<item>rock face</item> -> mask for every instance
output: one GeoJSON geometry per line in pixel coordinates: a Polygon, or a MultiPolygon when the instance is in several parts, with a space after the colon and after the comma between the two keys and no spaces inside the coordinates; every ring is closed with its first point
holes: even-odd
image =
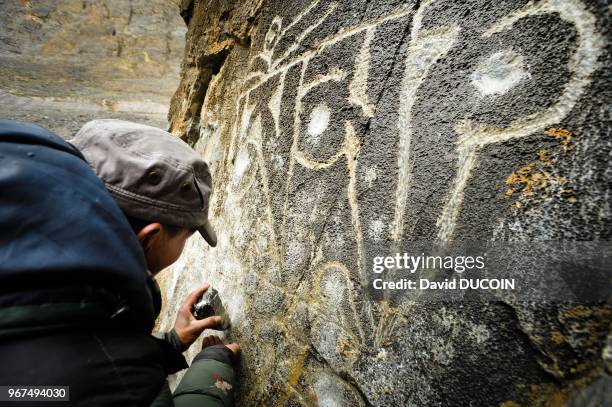
{"type": "Polygon", "coordinates": [[[160,326],[169,327],[183,296],[205,280],[217,288],[232,320],[232,337],[243,346],[241,405],[400,405],[405,406],[460,405],[604,405],[610,396],[610,306],[567,302],[537,303],[501,297],[496,301],[417,302],[374,299],[366,291],[368,263],[374,249],[406,249],[408,242],[609,240],[611,231],[610,194],[611,177],[609,8],[604,1],[420,1],[200,1],[181,4],[188,31],[180,84],[170,107],[171,131],[187,140],[211,163],[215,188],[210,212],[219,236],[218,247],[210,250],[200,238],[192,238],[182,259],[162,277],[168,308],[160,326]]]}
{"type": "Polygon", "coordinates": [[[175,2],[164,0],[105,0],[99,1],[79,0],[0,1],[0,117],[32,121],[67,136],[75,132],[83,122],[94,118],[113,117],[130,119],[167,128],[166,114],[169,100],[178,83],[180,59],[183,51],[185,27],[175,2]]]}

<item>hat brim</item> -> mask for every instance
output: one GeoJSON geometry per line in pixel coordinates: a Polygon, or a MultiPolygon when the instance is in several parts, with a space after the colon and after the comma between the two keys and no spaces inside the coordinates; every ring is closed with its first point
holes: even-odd
{"type": "Polygon", "coordinates": [[[216,247],[217,243],[217,237],[215,232],[211,224],[207,219],[206,222],[201,226],[197,229],[202,236],[207,242],[211,247],[216,247]]]}

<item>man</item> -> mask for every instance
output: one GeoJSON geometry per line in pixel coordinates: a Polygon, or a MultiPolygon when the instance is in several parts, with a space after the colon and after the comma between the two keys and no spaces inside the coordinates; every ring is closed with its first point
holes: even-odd
{"type": "MultiPolygon", "coordinates": [[[[180,257],[186,241],[195,231],[199,232],[209,245],[216,246],[216,235],[208,219],[208,207],[213,185],[208,166],[193,149],[181,140],[158,128],[121,120],[93,120],[84,125],[70,142],[79,149],[126,215],[131,224],[144,251],[149,271],[154,275],[173,263],[180,257]]],[[[221,323],[221,317],[217,316],[198,321],[191,312],[194,304],[209,286],[205,285],[190,295],[179,311],[174,328],[166,337],[179,351],[185,351],[199,336],[204,329],[213,327],[221,323]]],[[[226,346],[214,343],[195,358],[196,362],[206,356],[227,364],[238,351],[238,345],[234,343],[226,346]]],[[[175,397],[180,397],[185,388],[180,384],[175,393],[175,397]]],[[[195,375],[191,369],[184,381],[195,375]]],[[[220,398],[228,392],[220,391],[220,398]]]]}
{"type": "Polygon", "coordinates": [[[234,374],[230,364],[239,347],[235,344],[225,346],[217,340],[205,339],[206,347],[194,360],[175,392],[173,402],[164,376],[187,366],[180,353],[192,344],[204,329],[216,327],[219,316],[197,321],[191,313],[191,307],[207,286],[191,294],[181,308],[173,332],[166,335],[168,342],[150,336],[154,319],[159,312],[161,299],[150,274],[158,272],[179,257],[186,239],[196,228],[214,245],[214,233],[207,220],[208,199],[210,194],[210,175],[206,166],[187,145],[178,147],[177,140],[160,130],[118,121],[86,125],[74,140],[84,151],[126,214],[132,218],[131,225],[78,151],[55,135],[37,126],[0,120],[0,361],[0,385],[69,385],[72,405],[217,405],[231,405],[234,374]],[[150,171],[139,174],[141,159],[148,155],[149,162],[162,172],[158,178],[150,171]],[[190,188],[198,188],[198,203],[185,185],[191,167],[190,188]],[[149,151],[137,140],[150,135],[149,151]],[[99,148],[108,148],[106,156],[94,160],[99,148]],[[130,165],[130,157],[136,157],[136,165],[130,165]]]}

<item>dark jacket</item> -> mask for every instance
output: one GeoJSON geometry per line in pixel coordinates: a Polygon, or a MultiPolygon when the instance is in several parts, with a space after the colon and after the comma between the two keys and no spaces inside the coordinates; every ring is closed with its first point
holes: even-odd
{"type": "MultiPolygon", "coordinates": [[[[70,396],[73,405],[148,405],[165,389],[166,375],[186,366],[184,359],[168,342],[154,338],[150,333],[159,310],[160,298],[147,271],[144,256],[136,237],[121,210],[76,149],[56,135],[36,125],[0,120],[0,385],[70,385],[70,396]]],[[[209,397],[204,388],[195,386],[184,393],[200,397],[209,397]]],[[[200,376],[213,375],[207,366],[205,371],[199,368],[195,384],[206,382],[200,376]]],[[[206,356],[199,360],[212,367],[219,356],[206,356]]],[[[230,399],[215,398],[217,404],[230,399]]],[[[184,377],[192,377],[191,368],[184,377]]]]}
{"type": "MultiPolygon", "coordinates": [[[[90,303],[107,307],[104,311],[123,315],[131,329],[140,332],[150,332],[154,322],[153,300],[147,282],[145,259],[136,237],[122,212],[77,150],[54,134],[38,126],[11,121],[0,121],[0,246],[0,307],[15,306],[35,306],[42,303],[77,303],[80,309],[88,309],[90,303]]],[[[48,324],[65,322],[63,318],[59,321],[45,320],[48,324]]]]}

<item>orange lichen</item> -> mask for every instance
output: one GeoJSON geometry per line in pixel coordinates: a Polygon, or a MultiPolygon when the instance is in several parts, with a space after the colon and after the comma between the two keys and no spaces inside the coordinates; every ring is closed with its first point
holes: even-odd
{"type": "MultiPolygon", "coordinates": [[[[510,198],[520,193],[517,200],[510,205],[515,210],[522,208],[534,212],[540,210],[535,206],[540,204],[552,195],[574,205],[578,200],[572,188],[566,188],[560,191],[560,186],[564,186],[567,182],[566,178],[556,174],[555,166],[561,153],[554,150],[539,149],[536,153],[537,159],[524,165],[509,175],[505,182],[509,187],[505,192],[505,197],[510,198]]],[[[546,136],[559,140],[564,154],[573,149],[571,133],[563,128],[551,128],[545,131],[546,136]]]]}
{"type": "Polygon", "coordinates": [[[529,398],[530,402],[529,404],[533,406],[560,407],[564,407],[567,397],[567,396],[557,385],[550,383],[542,383],[540,384],[532,384],[530,387],[529,398]]]}
{"type": "Polygon", "coordinates": [[[608,333],[608,328],[612,320],[612,307],[608,306],[578,306],[559,314],[559,320],[567,326],[571,326],[578,329],[583,332],[589,333],[584,343],[584,350],[594,355],[601,353],[601,347],[608,333]]]}
{"type": "Polygon", "coordinates": [[[542,149],[537,152],[537,153],[539,161],[546,162],[548,162],[549,161],[547,157],[547,151],[543,149],[542,149]]]}
{"type": "Polygon", "coordinates": [[[534,171],[538,166],[538,162],[531,162],[511,174],[505,181],[510,187],[506,192],[506,196],[511,196],[516,192],[520,191],[527,196],[532,196],[535,192],[545,189],[550,178],[550,174],[545,171],[534,171]]]}
{"type": "Polygon", "coordinates": [[[338,341],[337,353],[342,354],[343,354],[349,349],[352,347],[350,339],[340,338],[338,341]]]}
{"type": "Polygon", "coordinates": [[[542,383],[522,384],[518,384],[516,388],[521,393],[523,393],[526,399],[521,398],[520,401],[508,400],[499,404],[499,407],[520,407],[523,405],[527,405],[535,407],[558,407],[565,406],[568,399],[578,391],[586,387],[601,375],[601,371],[597,369],[587,369],[585,375],[579,378],[562,384],[546,382],[542,383]]]}
{"type": "Polygon", "coordinates": [[[547,130],[546,129],[545,134],[560,141],[565,153],[573,149],[571,133],[567,130],[562,128],[551,128],[547,130]]]}
{"type": "Polygon", "coordinates": [[[586,318],[591,317],[594,311],[592,308],[585,306],[578,306],[566,311],[565,310],[562,314],[562,319],[575,318],[575,319],[582,318],[586,318]]]}
{"type": "Polygon", "coordinates": [[[559,332],[557,331],[555,331],[551,333],[551,339],[554,343],[559,344],[566,342],[566,338],[559,332]]]}

